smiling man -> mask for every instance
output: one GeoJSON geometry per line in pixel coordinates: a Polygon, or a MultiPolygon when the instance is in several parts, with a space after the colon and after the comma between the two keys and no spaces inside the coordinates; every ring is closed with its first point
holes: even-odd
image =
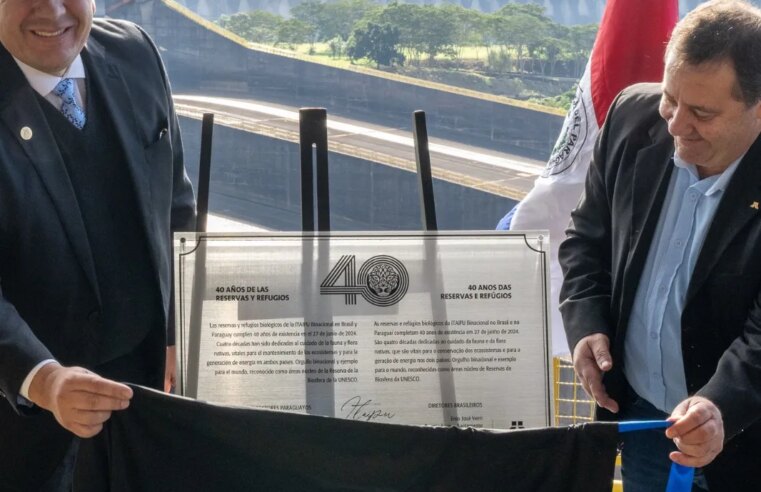
{"type": "Polygon", "coordinates": [[[70,491],[74,479],[78,490],[107,490],[99,431],[112,412],[128,407],[132,390],[117,381],[163,388],[171,286],[171,231],[193,229],[195,214],[193,192],[184,170],[179,130],[166,74],[155,46],[137,26],[124,22],[93,19],[96,4],[91,0],[0,0],[0,225],[0,489],[12,491],[70,491]]]}
{"type": "Polygon", "coordinates": [[[559,255],[565,276],[560,306],[579,379],[599,405],[598,416],[605,419],[671,419],[675,424],[665,432],[633,433],[624,436],[622,470],[626,492],[665,490],[671,461],[698,468],[694,490],[756,490],[761,460],[761,294],[761,22],[761,11],[740,0],[713,0],[698,7],[677,24],[667,48],[663,83],[637,85],[624,90],[613,104],[599,137],[581,201],[574,213],[559,255]]]}

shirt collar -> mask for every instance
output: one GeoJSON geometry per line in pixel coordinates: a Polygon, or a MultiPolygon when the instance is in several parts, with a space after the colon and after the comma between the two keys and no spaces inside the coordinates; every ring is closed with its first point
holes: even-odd
{"type": "Polygon", "coordinates": [[[41,71],[26,64],[14,57],[15,61],[23,73],[32,88],[43,97],[47,96],[63,78],[82,79],[86,79],[84,66],[80,55],[77,55],[63,76],[52,75],[41,71]]]}
{"type": "MultiPolygon", "coordinates": [[[[723,192],[726,188],[740,162],[746,154],[744,154],[730,164],[730,166],[721,173],[704,179],[704,186],[710,184],[710,187],[702,193],[707,196],[717,193],[723,192]]],[[[678,155],[674,154],[673,161],[676,167],[683,169],[689,172],[696,180],[700,180],[696,166],[680,158],[678,155]]]]}

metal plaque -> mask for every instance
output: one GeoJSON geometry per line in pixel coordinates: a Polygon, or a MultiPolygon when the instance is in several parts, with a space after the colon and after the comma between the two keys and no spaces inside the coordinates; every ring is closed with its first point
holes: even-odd
{"type": "Polygon", "coordinates": [[[503,428],[544,427],[552,424],[550,327],[548,313],[548,243],[546,233],[478,232],[468,233],[338,233],[176,234],[175,239],[175,274],[179,393],[207,401],[378,422],[503,428]]]}

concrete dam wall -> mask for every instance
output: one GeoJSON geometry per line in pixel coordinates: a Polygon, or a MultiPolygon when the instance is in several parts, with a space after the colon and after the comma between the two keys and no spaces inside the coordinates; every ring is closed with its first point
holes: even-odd
{"type": "MultiPolygon", "coordinates": [[[[300,163],[299,145],[295,143],[223,126],[215,126],[212,162],[210,209],[217,213],[258,224],[276,230],[301,230],[300,163]]],[[[329,153],[331,224],[332,230],[422,230],[417,179],[415,173],[336,153],[329,153]]],[[[508,198],[440,180],[434,180],[438,225],[441,230],[493,229],[498,221],[516,202],[508,198]]],[[[195,184],[197,180],[200,145],[200,120],[182,117],[181,122],[188,171],[195,184]]]]}

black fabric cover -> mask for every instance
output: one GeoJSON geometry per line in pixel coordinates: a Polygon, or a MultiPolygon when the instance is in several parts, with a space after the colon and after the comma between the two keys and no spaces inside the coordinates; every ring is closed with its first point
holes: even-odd
{"type": "Polygon", "coordinates": [[[270,491],[422,491],[611,492],[618,427],[610,423],[594,423],[573,427],[510,431],[501,431],[380,424],[270,411],[216,406],[133,386],[135,394],[128,410],[114,413],[104,431],[109,445],[112,491],[270,491]]]}

